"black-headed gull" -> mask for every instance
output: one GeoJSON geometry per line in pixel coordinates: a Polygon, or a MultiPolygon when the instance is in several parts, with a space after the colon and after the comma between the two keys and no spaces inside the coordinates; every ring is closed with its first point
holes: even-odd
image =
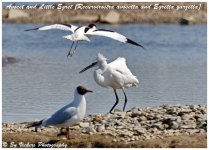
{"type": "Polygon", "coordinates": [[[84,117],[86,112],[86,100],[84,96],[87,92],[92,92],[91,90],[87,90],[86,88],[82,86],[79,86],[75,89],[74,94],[74,98],[72,102],[66,105],[57,111],[52,115],[49,117],[37,122],[33,122],[33,123],[28,125],[27,127],[29,128],[32,127],[49,126],[54,126],[62,128],[67,128],[67,132],[66,136],[68,140],[70,136],[69,131],[69,126],[75,124],[76,124],[81,121],[84,117]]]}

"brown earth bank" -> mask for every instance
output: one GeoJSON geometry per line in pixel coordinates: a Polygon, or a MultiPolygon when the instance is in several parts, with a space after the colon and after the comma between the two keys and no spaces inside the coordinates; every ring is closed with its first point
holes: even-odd
{"type": "Polygon", "coordinates": [[[135,107],[125,112],[116,109],[113,113],[109,113],[102,115],[101,114],[95,115],[87,115],[80,123],[70,127],[71,135],[73,139],[67,140],[64,135],[56,136],[60,133],[60,129],[52,126],[37,128],[34,127],[30,128],[25,127],[32,122],[12,123],[2,123],[3,145],[5,147],[10,147],[14,146],[21,147],[78,147],[185,147],[207,147],[207,109],[206,105],[185,105],[177,104],[175,105],[165,105],[149,108],[137,108],[135,107]]]}
{"type": "MultiPolygon", "coordinates": [[[[137,23],[149,23],[153,24],[166,23],[194,24],[203,23],[207,23],[207,2],[116,2],[96,2],[91,2],[85,3],[81,2],[77,3],[73,2],[74,3],[62,3],[50,4],[43,3],[39,5],[30,5],[35,7],[35,9],[27,9],[27,4],[23,6],[23,5],[12,4],[11,7],[4,7],[3,11],[2,16],[3,23],[31,23],[35,24],[39,23],[43,24],[64,23],[103,23],[114,24],[137,23]],[[60,10],[64,8],[66,10],[60,10]]],[[[6,6],[11,6],[8,2],[6,6]]]]}
{"type": "Polygon", "coordinates": [[[207,134],[198,134],[188,135],[174,136],[161,138],[138,141],[128,143],[120,142],[113,142],[113,137],[105,135],[80,135],[68,140],[67,139],[59,138],[47,135],[42,134],[30,133],[3,133],[3,147],[22,147],[27,148],[25,147],[34,148],[47,148],[54,147],[59,148],[57,147],[63,148],[67,147],[82,148],[207,148],[207,134]]]}

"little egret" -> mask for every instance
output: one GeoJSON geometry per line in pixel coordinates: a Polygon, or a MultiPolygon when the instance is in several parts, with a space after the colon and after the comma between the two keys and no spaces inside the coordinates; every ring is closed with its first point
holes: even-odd
{"type": "Polygon", "coordinates": [[[124,111],[126,106],[127,100],[128,100],[124,90],[124,88],[127,88],[140,85],[139,84],[139,82],[136,76],[134,76],[128,68],[126,64],[126,59],[122,57],[117,58],[117,59],[112,62],[108,64],[107,63],[106,59],[103,55],[99,53],[97,59],[97,61],[86,67],[78,73],[82,73],[87,70],[95,66],[99,66],[98,67],[94,72],[94,79],[98,85],[102,86],[103,87],[111,87],[114,91],[116,97],[116,101],[112,108],[111,108],[110,112],[112,112],[112,111],[118,103],[119,101],[118,95],[117,94],[116,89],[122,89],[123,92],[125,97],[125,102],[123,107],[123,111],[124,111]]]}

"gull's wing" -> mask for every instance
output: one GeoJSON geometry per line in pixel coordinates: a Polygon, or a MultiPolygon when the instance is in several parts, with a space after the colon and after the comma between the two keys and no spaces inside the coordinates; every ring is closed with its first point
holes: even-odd
{"type": "Polygon", "coordinates": [[[138,46],[143,47],[141,48],[145,48],[143,46],[131,40],[123,35],[118,33],[114,31],[101,29],[98,29],[94,30],[91,32],[84,33],[87,35],[92,35],[103,36],[108,37],[121,42],[126,43],[132,44],[138,46]]]}
{"type": "Polygon", "coordinates": [[[25,31],[38,30],[47,30],[56,29],[68,31],[74,32],[77,28],[78,27],[71,24],[52,24],[54,25],[49,25],[41,27],[30,29],[25,30],[25,31]]]}
{"type": "Polygon", "coordinates": [[[56,125],[64,123],[68,120],[72,118],[73,116],[77,114],[78,111],[76,107],[69,107],[69,105],[67,105],[65,106],[56,112],[50,117],[42,121],[44,122],[42,123],[44,126],[51,125],[56,125]]]}

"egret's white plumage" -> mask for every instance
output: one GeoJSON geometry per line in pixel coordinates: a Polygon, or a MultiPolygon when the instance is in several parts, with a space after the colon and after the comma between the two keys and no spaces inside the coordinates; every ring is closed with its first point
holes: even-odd
{"type": "MultiPolygon", "coordinates": [[[[91,90],[87,90],[87,89],[81,86],[78,86],[74,92],[74,98],[72,102],[66,105],[57,111],[52,115],[49,117],[37,122],[31,123],[33,124],[28,125],[28,128],[31,127],[50,126],[48,125],[59,127],[61,128],[66,127],[68,128],[71,125],[75,124],[79,122],[84,118],[86,111],[86,100],[84,96],[87,92],[92,92],[91,90]]],[[[67,138],[69,138],[69,132],[67,135],[67,138]]]]}
{"type": "Polygon", "coordinates": [[[32,29],[25,30],[25,31],[36,30],[46,30],[57,29],[61,30],[68,31],[72,32],[72,34],[65,36],[62,37],[70,40],[73,41],[69,52],[67,56],[72,56],[74,53],[78,43],[78,41],[89,41],[90,43],[90,37],[95,35],[97,36],[101,36],[108,37],[112,39],[116,40],[123,43],[127,43],[145,48],[143,46],[137,43],[123,35],[114,31],[102,29],[97,29],[95,24],[90,24],[87,26],[78,26],[80,27],[70,24],[52,24],[54,25],[49,25],[32,29]],[[72,50],[72,48],[74,44],[75,41],[76,43],[74,50],[72,50]]]}
{"type": "Polygon", "coordinates": [[[86,67],[78,73],[81,73],[92,67],[97,66],[99,67],[94,71],[94,79],[96,83],[103,87],[110,87],[114,89],[115,94],[116,98],[116,102],[109,112],[111,112],[117,104],[118,102],[118,97],[116,91],[116,89],[122,89],[124,93],[125,99],[125,103],[123,109],[124,111],[126,106],[127,98],[124,89],[125,88],[137,86],[139,85],[139,82],[136,76],[134,76],[128,68],[126,64],[126,59],[122,57],[117,58],[117,59],[112,62],[108,64],[106,60],[107,60],[103,55],[99,53],[97,59],[97,61],[86,67]]]}

